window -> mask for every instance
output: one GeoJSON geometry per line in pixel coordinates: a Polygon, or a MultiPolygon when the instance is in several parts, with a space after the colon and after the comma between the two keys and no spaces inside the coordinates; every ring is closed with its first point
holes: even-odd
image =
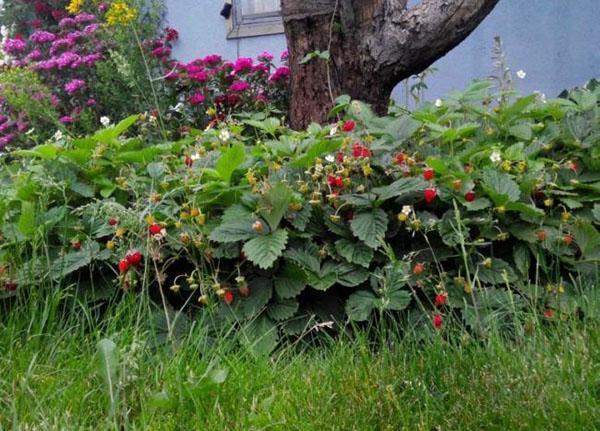
{"type": "Polygon", "coordinates": [[[232,15],[228,21],[228,38],[236,38],[275,34],[284,33],[280,10],[280,0],[233,0],[233,4],[232,15]]]}

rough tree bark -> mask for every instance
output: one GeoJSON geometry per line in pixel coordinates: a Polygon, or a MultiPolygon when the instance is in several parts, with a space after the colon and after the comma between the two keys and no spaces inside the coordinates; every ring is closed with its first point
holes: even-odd
{"type": "Polygon", "coordinates": [[[343,93],[371,104],[377,113],[385,115],[392,90],[398,82],[422,71],[465,39],[493,9],[499,0],[421,0],[415,7],[407,8],[407,0],[282,0],[282,12],[288,46],[292,89],[290,119],[293,128],[301,129],[313,122],[324,123],[332,106],[332,99],[343,93]],[[305,55],[318,50],[330,52],[331,61],[315,59],[305,64],[299,64],[305,55]]]}

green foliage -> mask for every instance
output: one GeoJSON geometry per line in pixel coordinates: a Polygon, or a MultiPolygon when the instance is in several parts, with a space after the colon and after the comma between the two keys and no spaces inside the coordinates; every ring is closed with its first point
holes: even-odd
{"type": "Polygon", "coordinates": [[[410,114],[402,112],[378,119],[366,105],[341,97],[334,111],[356,124],[312,125],[307,131],[290,131],[277,119],[251,113],[205,130],[192,129],[179,141],[163,140],[151,132],[149,116],[133,116],[86,137],[55,140],[5,157],[0,182],[0,211],[3,241],[0,247],[1,282],[10,287],[17,281],[19,291],[32,292],[45,283],[101,292],[161,292],[165,306],[184,304],[191,316],[214,315],[212,329],[228,322],[253,323],[245,329],[248,351],[260,356],[274,347],[282,335],[300,334],[305,327],[349,319],[362,322],[388,315],[404,317],[416,326],[430,325],[433,317],[456,315],[471,332],[484,335],[492,323],[509,326],[506,310],[533,306],[550,316],[574,317],[585,308],[574,293],[580,282],[597,279],[600,256],[600,167],[595,157],[600,137],[599,89],[595,87],[576,89],[559,99],[545,101],[534,95],[495,104],[490,82],[476,82],[464,92],[410,114]],[[136,249],[143,258],[128,262],[136,249]]]}

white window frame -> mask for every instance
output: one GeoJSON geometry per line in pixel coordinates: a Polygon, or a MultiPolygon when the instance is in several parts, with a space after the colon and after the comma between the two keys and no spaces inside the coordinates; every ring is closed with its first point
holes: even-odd
{"type": "Polygon", "coordinates": [[[282,18],[280,13],[274,14],[270,13],[264,14],[258,14],[243,16],[240,0],[233,0],[232,5],[231,17],[227,21],[227,39],[233,39],[269,35],[280,34],[284,33],[284,28],[282,18]]]}

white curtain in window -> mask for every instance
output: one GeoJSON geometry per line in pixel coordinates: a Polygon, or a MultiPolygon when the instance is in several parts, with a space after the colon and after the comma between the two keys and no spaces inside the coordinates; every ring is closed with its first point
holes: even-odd
{"type": "Polygon", "coordinates": [[[257,14],[268,13],[276,12],[280,10],[280,0],[241,0],[242,9],[242,13],[245,15],[257,14]]]}

